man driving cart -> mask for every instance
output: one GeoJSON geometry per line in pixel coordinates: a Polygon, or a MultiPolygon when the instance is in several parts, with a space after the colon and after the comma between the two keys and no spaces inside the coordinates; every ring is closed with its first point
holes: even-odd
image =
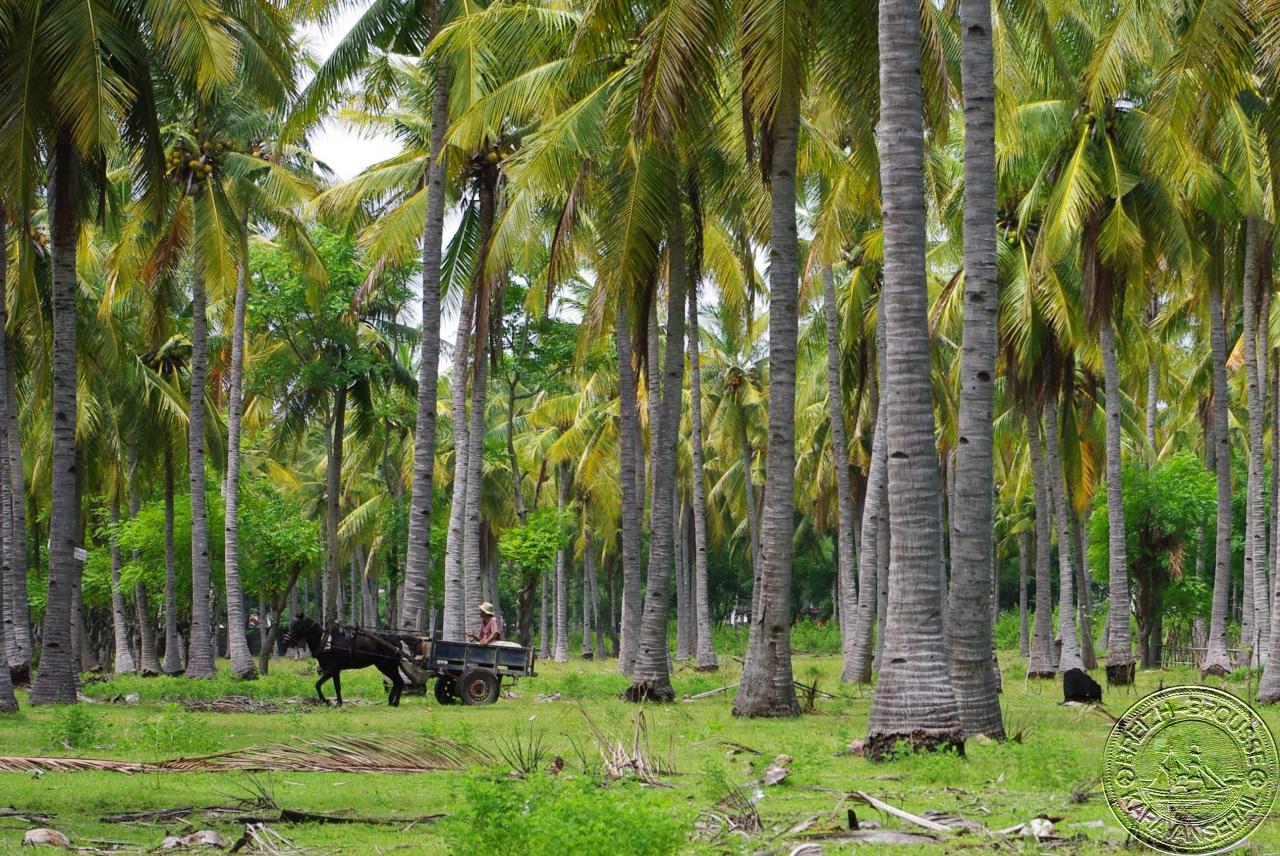
{"type": "Polygon", "coordinates": [[[489,645],[502,640],[502,624],[496,615],[492,604],[488,601],[481,603],[478,607],[482,620],[478,633],[467,632],[466,636],[481,645],[489,645]]]}

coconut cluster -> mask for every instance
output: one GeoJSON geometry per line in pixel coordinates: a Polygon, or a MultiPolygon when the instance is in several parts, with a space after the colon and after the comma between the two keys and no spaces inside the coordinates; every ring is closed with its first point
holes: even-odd
{"type": "Polygon", "coordinates": [[[172,147],[167,156],[168,175],[171,182],[177,184],[210,176],[221,163],[224,153],[231,150],[229,145],[216,140],[206,140],[200,144],[199,150],[194,150],[185,142],[179,142],[172,147]]]}

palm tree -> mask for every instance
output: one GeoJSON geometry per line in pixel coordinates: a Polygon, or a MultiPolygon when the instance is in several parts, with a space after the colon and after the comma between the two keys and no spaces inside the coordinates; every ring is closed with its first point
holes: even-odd
{"type": "Polygon", "coordinates": [[[1064,487],[1064,473],[1060,451],[1057,391],[1050,387],[1045,396],[1045,458],[1043,464],[1046,469],[1048,492],[1057,524],[1060,596],[1059,611],[1059,636],[1061,644],[1058,667],[1061,671],[1084,668],[1076,631],[1076,610],[1073,585],[1075,573],[1071,558],[1071,537],[1068,519],[1069,494],[1064,487]]]}
{"type": "Polygon", "coordinates": [[[822,271],[824,294],[824,318],[826,331],[828,400],[832,447],[837,479],[838,526],[837,531],[837,571],[839,598],[839,615],[847,674],[855,637],[858,594],[855,571],[853,492],[844,419],[844,405],[840,382],[842,361],[839,331],[839,314],[836,299],[835,279],[831,266],[826,266],[822,271]]]}
{"type": "Polygon", "coordinates": [[[956,456],[954,506],[950,509],[952,576],[947,622],[950,670],[964,733],[1003,738],[1004,730],[998,697],[999,683],[991,653],[993,648],[990,612],[993,553],[993,419],[997,330],[995,109],[990,0],[965,0],[961,4],[963,91],[965,130],[964,145],[964,257],[965,279],[963,348],[956,456]]]}
{"type": "Polygon", "coordinates": [[[619,396],[619,446],[622,507],[620,515],[623,564],[623,582],[619,658],[619,671],[629,676],[634,664],[643,609],[643,579],[640,572],[640,559],[643,512],[643,490],[639,487],[637,470],[642,466],[637,454],[640,444],[640,431],[636,397],[636,386],[628,305],[629,299],[625,294],[619,296],[615,322],[615,337],[618,362],[619,396]]]}
{"type": "Polygon", "coordinates": [[[1049,473],[1042,444],[1039,418],[1028,409],[1027,429],[1029,436],[1030,457],[1035,499],[1035,579],[1036,591],[1033,640],[1026,674],[1032,678],[1051,678],[1055,673],[1054,643],[1053,638],[1050,557],[1050,538],[1053,501],[1049,489],[1049,473]]]}
{"type": "Polygon", "coordinates": [[[872,678],[873,638],[883,642],[883,627],[876,633],[876,619],[885,613],[880,596],[887,561],[889,526],[887,496],[887,395],[883,386],[886,348],[884,316],[882,311],[876,326],[877,354],[877,390],[870,462],[868,470],[859,555],[859,573],[857,611],[852,646],[844,661],[842,679],[847,682],[870,683],[872,678]]]}
{"type": "Polygon", "coordinates": [[[79,159],[69,131],[59,131],[52,146],[49,202],[53,295],[53,478],[50,520],[49,572],[40,667],[28,700],[33,704],[76,702],[79,666],[72,657],[72,591],[78,584],[79,569],[73,556],[75,523],[78,517],[77,458],[75,449],[76,401],[76,304],[78,289],[76,273],[76,246],[79,235],[77,185],[79,159]]]}
{"type": "Polygon", "coordinates": [[[700,671],[717,669],[716,656],[711,637],[712,628],[709,605],[707,551],[707,533],[702,412],[702,403],[698,306],[698,284],[695,280],[689,290],[688,326],[687,330],[690,372],[691,464],[693,534],[693,598],[696,610],[696,668],[700,671]]]}
{"type": "Polygon", "coordinates": [[[752,619],[743,674],[732,712],[739,716],[794,716],[800,712],[792,677],[790,642],[792,565],[794,546],[795,415],[799,253],[796,213],[797,150],[806,59],[804,52],[813,24],[811,10],[797,11],[787,4],[770,3],[744,10],[743,60],[746,79],[756,81],[752,108],[769,118],[770,156],[767,165],[770,197],[769,410],[769,439],[760,540],[760,560],[754,571],[752,619]],[[796,14],[785,28],[771,29],[769,23],[796,14]]]}
{"type": "Polygon", "coordinates": [[[943,562],[927,319],[921,67],[919,6],[905,0],[879,0],[881,182],[884,214],[884,316],[887,344],[885,384],[891,551],[884,656],[870,714],[865,751],[870,758],[882,758],[904,740],[917,749],[963,745],[964,735],[949,675],[944,635],[937,621],[944,600],[938,570],[943,562]]]}
{"type": "MultiPolygon", "coordinates": [[[[652,486],[651,537],[643,614],[638,645],[631,674],[632,684],[624,693],[629,701],[674,701],[674,693],[670,681],[670,657],[668,647],[669,594],[675,542],[674,498],[680,411],[683,397],[684,343],[687,281],[686,248],[682,206],[677,202],[673,206],[667,238],[667,309],[666,338],[658,406],[651,419],[651,438],[653,467],[652,486]]],[[[657,294],[651,292],[650,301],[657,303],[657,294]]]]}

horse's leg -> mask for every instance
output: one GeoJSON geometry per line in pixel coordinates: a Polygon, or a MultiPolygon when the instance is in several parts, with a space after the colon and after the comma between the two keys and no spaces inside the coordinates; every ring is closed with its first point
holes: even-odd
{"type": "MultiPolygon", "coordinates": [[[[321,689],[322,685],[332,676],[327,668],[323,668],[320,677],[316,683],[316,687],[317,693],[322,703],[328,705],[329,701],[324,695],[321,689]]],[[[335,678],[335,686],[336,684],[336,676],[335,678]]]]}
{"type": "Polygon", "coordinates": [[[340,681],[340,670],[336,670],[333,675],[332,679],[337,699],[337,704],[340,708],[343,704],[340,681]]]}
{"type": "Polygon", "coordinates": [[[397,663],[382,671],[391,679],[392,685],[389,696],[389,706],[398,707],[404,686],[404,682],[400,674],[399,664],[397,663]]]}

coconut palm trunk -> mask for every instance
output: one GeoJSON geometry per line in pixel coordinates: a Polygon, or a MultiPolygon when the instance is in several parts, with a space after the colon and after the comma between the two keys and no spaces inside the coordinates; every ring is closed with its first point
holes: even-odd
{"type": "Polygon", "coordinates": [[[477,240],[478,248],[475,264],[476,285],[475,332],[472,368],[471,412],[467,436],[468,447],[462,561],[464,604],[463,626],[466,632],[478,633],[480,628],[479,605],[484,599],[482,588],[483,566],[480,546],[481,502],[483,475],[483,444],[485,429],[485,408],[487,399],[488,345],[491,323],[500,323],[502,310],[499,304],[496,317],[491,314],[492,294],[487,266],[488,252],[496,216],[497,194],[497,176],[495,170],[486,167],[477,180],[480,209],[477,240]]]}
{"type": "MultiPolygon", "coordinates": [[[[404,577],[404,595],[399,605],[398,627],[407,630],[423,630],[431,561],[430,544],[440,345],[440,288],[446,183],[446,167],[443,155],[444,138],[449,116],[449,78],[447,64],[439,59],[432,106],[430,146],[432,160],[428,170],[427,211],[423,235],[421,313],[423,318],[414,442],[414,463],[407,525],[408,533],[404,577]]],[[[433,19],[439,4],[432,4],[433,19]]]]}
{"type": "Polygon", "coordinates": [[[164,446],[165,560],[165,651],[163,670],[166,674],[174,675],[182,673],[184,669],[183,655],[181,650],[182,644],[178,631],[178,610],[176,584],[176,548],[174,535],[175,509],[174,466],[172,447],[166,436],[164,446]]]}
{"type": "Polygon", "coordinates": [[[28,698],[31,705],[76,702],[79,663],[73,658],[71,600],[81,569],[73,554],[78,516],[78,471],[76,451],[77,390],[76,303],[79,291],[76,266],[78,227],[77,159],[68,130],[59,133],[53,143],[52,166],[49,189],[53,327],[52,368],[52,443],[49,565],[40,667],[28,698]]]}
{"type": "MultiPolygon", "coordinates": [[[[858,592],[852,644],[844,659],[841,680],[847,682],[870,683],[872,678],[872,663],[877,625],[877,616],[883,614],[880,598],[881,569],[884,565],[887,541],[881,537],[888,531],[887,480],[887,399],[883,392],[883,383],[878,383],[874,425],[861,532],[861,548],[858,554],[859,571],[858,592]]],[[[883,372],[884,323],[877,326],[877,373],[883,372]]]]}
{"type": "Polygon", "coordinates": [[[995,115],[990,0],[961,0],[963,101],[964,105],[964,318],[958,426],[952,503],[950,507],[952,578],[947,610],[949,668],[963,729],[967,735],[983,734],[998,739],[1005,735],[993,651],[992,597],[994,473],[993,468],[993,421],[997,332],[995,115]]]}
{"type": "Polygon", "coordinates": [[[693,597],[695,601],[696,647],[695,660],[697,671],[715,670],[718,664],[711,636],[711,625],[709,599],[707,553],[706,498],[702,425],[702,406],[697,283],[693,283],[688,296],[689,305],[687,334],[690,370],[692,483],[693,547],[694,564],[693,585],[693,597]]]}
{"type": "Polygon", "coordinates": [[[1115,322],[1109,311],[1101,321],[1098,331],[1104,366],[1106,438],[1106,481],[1107,495],[1110,614],[1108,624],[1108,639],[1106,663],[1109,683],[1122,685],[1132,683],[1134,658],[1129,620],[1130,605],[1125,537],[1121,457],[1122,440],[1121,417],[1122,401],[1113,326],[1115,322]]]}
{"type": "Polygon", "coordinates": [[[1084,668],[1075,624],[1076,612],[1074,579],[1076,571],[1071,559],[1072,549],[1071,531],[1068,520],[1068,502],[1060,451],[1058,409],[1055,391],[1050,390],[1045,401],[1045,466],[1047,470],[1047,481],[1057,526],[1059,577],[1059,634],[1061,649],[1058,666],[1061,671],[1084,668]]]}
{"type": "MultiPolygon", "coordinates": [[[[1270,625],[1271,635],[1268,648],[1268,656],[1264,663],[1264,671],[1260,681],[1256,700],[1261,703],[1272,704],[1280,701],[1280,620],[1272,620],[1270,625]]],[[[1276,588],[1273,592],[1271,599],[1273,603],[1280,602],[1280,556],[1272,569],[1272,583],[1276,588]]],[[[1280,531],[1280,507],[1273,505],[1273,527],[1280,531]]],[[[1280,410],[1280,372],[1277,372],[1276,407],[1280,410]]],[[[1277,465],[1273,458],[1273,468],[1277,465]]]]}
{"type": "Polygon", "coordinates": [[[1028,567],[1031,559],[1030,532],[1024,530],[1018,533],[1019,585],[1019,655],[1026,659],[1029,655],[1028,592],[1028,567]]]}
{"type": "Polygon", "coordinates": [[[197,678],[212,678],[215,673],[215,653],[212,640],[214,617],[211,610],[209,596],[211,577],[205,486],[205,394],[208,355],[205,281],[198,258],[192,278],[192,351],[190,365],[190,389],[188,423],[188,471],[191,512],[192,599],[191,625],[185,676],[197,678]]]}
{"type": "Polygon", "coordinates": [[[854,543],[855,536],[853,499],[841,387],[841,351],[839,333],[839,318],[833,270],[828,266],[822,270],[824,293],[824,315],[827,343],[827,368],[828,408],[831,442],[836,473],[838,520],[836,536],[837,575],[839,598],[838,603],[844,665],[847,676],[856,633],[856,617],[858,609],[858,592],[854,543]]]}
{"type": "MultiPolygon", "coordinates": [[[[589,534],[585,542],[583,561],[583,582],[582,591],[583,595],[582,626],[583,630],[582,653],[584,659],[593,659],[597,656],[596,647],[593,643],[593,634],[598,621],[598,588],[593,539],[589,534]]],[[[603,658],[604,652],[601,646],[597,655],[603,658]]]]}
{"type": "MultiPolygon", "coordinates": [[[[162,671],[157,652],[154,619],[147,590],[142,581],[138,580],[134,586],[134,598],[135,616],[139,629],[139,655],[137,664],[139,672],[144,676],[158,676],[162,671]]],[[[129,517],[131,521],[136,517],[140,507],[140,496],[136,486],[136,453],[131,447],[129,474],[129,517]]],[[[138,553],[134,552],[133,560],[138,560],[138,553]]]]}
{"type": "Polygon", "coordinates": [[[682,211],[677,204],[671,218],[668,240],[667,336],[659,405],[651,415],[652,494],[649,560],[639,642],[631,674],[632,683],[624,695],[630,701],[673,701],[675,696],[670,681],[670,656],[668,648],[668,628],[674,544],[673,498],[675,487],[679,413],[683,390],[685,293],[687,276],[682,211]]]}
{"type": "Polygon", "coordinates": [[[122,558],[116,531],[120,521],[119,497],[117,493],[110,501],[109,517],[112,527],[110,552],[111,556],[111,596],[114,655],[114,674],[134,674],[137,670],[130,648],[124,595],[121,586],[120,575],[122,564],[122,558]]]}
{"type": "MultiPolygon", "coordinates": [[[[19,708],[10,673],[7,663],[0,663],[0,713],[16,713],[19,708]]],[[[0,610],[8,607],[6,586],[0,585],[0,610]]]]}
{"type": "Polygon", "coordinates": [[[1075,566],[1076,578],[1077,609],[1080,632],[1079,636],[1081,656],[1086,670],[1097,669],[1097,660],[1093,642],[1092,627],[1091,577],[1086,540],[1080,518],[1080,514],[1069,504],[1069,512],[1073,545],[1076,549],[1073,557],[1075,566]]]}
{"type": "Polygon", "coordinates": [[[1227,646],[1227,629],[1231,568],[1232,497],[1228,424],[1229,392],[1226,372],[1227,348],[1221,287],[1211,282],[1209,292],[1209,316],[1213,381],[1211,425],[1217,487],[1216,541],[1215,548],[1213,592],[1206,656],[1201,668],[1203,674],[1221,676],[1231,672],[1230,655],[1227,646]]]}
{"type": "MultiPolygon", "coordinates": [[[[673,524],[675,532],[673,553],[676,614],[676,661],[686,661],[691,657],[693,642],[689,619],[691,613],[689,600],[691,588],[686,570],[686,523],[683,513],[683,505],[679,496],[679,485],[673,492],[673,524]]],[[[677,482],[679,477],[677,469],[677,482]]]]}
{"type": "Polygon", "coordinates": [[[872,759],[884,758],[903,740],[916,749],[963,748],[964,733],[950,679],[944,633],[939,621],[944,597],[938,572],[942,562],[942,537],[927,320],[926,246],[919,27],[920,7],[910,0],[879,0],[881,185],[883,189],[884,273],[883,304],[887,346],[883,394],[887,401],[886,429],[891,540],[888,609],[883,661],[870,712],[865,754],[872,759]]]}
{"type": "MultiPolygon", "coordinates": [[[[5,617],[11,624],[6,630],[6,638],[13,641],[7,652],[7,662],[0,661],[17,681],[26,682],[30,676],[32,644],[27,583],[26,522],[25,512],[26,492],[15,378],[16,374],[14,343],[8,335],[7,290],[7,253],[0,252],[0,396],[6,404],[0,414],[0,431],[4,431],[6,461],[5,474],[8,480],[6,487],[10,498],[9,517],[11,536],[5,543],[8,576],[5,582],[5,617]]],[[[6,211],[0,203],[0,247],[6,247],[6,211]]]]}
{"type": "Polygon", "coordinates": [[[450,640],[463,640],[465,631],[464,615],[465,599],[463,575],[463,552],[465,536],[465,506],[467,474],[468,432],[466,411],[469,344],[474,312],[475,294],[474,288],[463,300],[455,341],[451,377],[451,416],[454,451],[453,480],[444,573],[443,638],[450,640]]]}
{"type": "Polygon", "coordinates": [[[623,578],[618,663],[620,672],[630,674],[638,644],[639,631],[643,609],[643,579],[640,561],[643,518],[643,498],[637,482],[637,463],[636,451],[639,445],[639,428],[630,323],[626,295],[619,296],[615,324],[615,340],[618,357],[619,397],[619,444],[621,495],[621,534],[623,561],[623,578]]]}
{"type": "Polygon", "coordinates": [[[333,390],[333,408],[331,414],[326,446],[326,470],[325,511],[327,557],[323,593],[323,623],[326,627],[340,620],[341,579],[342,575],[339,534],[341,491],[341,476],[344,445],[347,398],[347,386],[341,381],[333,390]]]}
{"type": "Polygon", "coordinates": [[[1260,346],[1260,339],[1265,343],[1266,335],[1260,329],[1265,322],[1260,318],[1259,269],[1259,240],[1257,220],[1251,217],[1246,224],[1242,293],[1243,325],[1249,446],[1244,564],[1245,612],[1241,627],[1241,643],[1252,650],[1251,664],[1265,662],[1270,633],[1266,571],[1266,515],[1264,492],[1265,378],[1265,349],[1260,346]]]}
{"type": "Polygon", "coordinates": [[[224,567],[226,595],[228,650],[232,672],[244,680],[256,678],[257,672],[246,638],[246,613],[244,591],[241,583],[238,546],[240,446],[242,421],[245,333],[245,316],[248,286],[248,217],[242,216],[240,226],[240,255],[237,261],[237,282],[233,314],[227,431],[227,462],[224,507],[224,567]]]}
{"type": "MultiPolygon", "coordinates": [[[[553,657],[556,662],[567,662],[569,658],[568,637],[568,580],[571,549],[567,544],[556,555],[553,601],[554,622],[553,637],[553,657]]],[[[568,465],[563,463],[559,466],[557,509],[563,517],[568,504],[570,474],[568,465]]]]}
{"type": "Polygon", "coordinates": [[[792,673],[790,635],[792,616],[791,592],[794,530],[795,416],[799,247],[796,220],[796,155],[799,120],[799,91],[782,91],[773,124],[773,145],[770,165],[771,234],[770,255],[768,446],[758,565],[754,566],[753,607],[746,659],[732,713],[739,716],[792,716],[800,714],[792,673]]]}
{"type": "Polygon", "coordinates": [[[1033,417],[1029,411],[1027,424],[1035,500],[1035,598],[1034,631],[1026,675],[1031,678],[1052,678],[1055,673],[1054,643],[1052,624],[1052,603],[1050,557],[1052,499],[1048,485],[1049,477],[1043,451],[1038,417],[1033,417]]]}

